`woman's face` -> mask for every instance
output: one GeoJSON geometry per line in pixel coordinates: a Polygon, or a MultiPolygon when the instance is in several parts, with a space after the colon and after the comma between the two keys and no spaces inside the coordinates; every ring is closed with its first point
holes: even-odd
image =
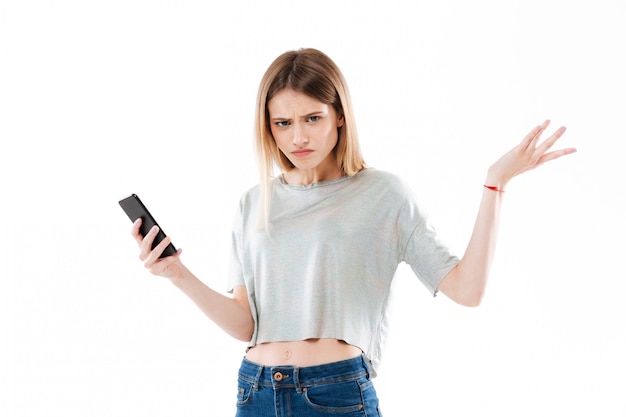
{"type": "Polygon", "coordinates": [[[269,120],[273,137],[278,147],[295,167],[289,174],[288,182],[306,184],[335,178],[341,175],[337,166],[335,155],[333,151],[338,141],[338,128],[343,126],[344,121],[342,116],[337,114],[332,105],[325,104],[300,92],[289,89],[284,89],[277,94],[268,102],[269,120]]]}

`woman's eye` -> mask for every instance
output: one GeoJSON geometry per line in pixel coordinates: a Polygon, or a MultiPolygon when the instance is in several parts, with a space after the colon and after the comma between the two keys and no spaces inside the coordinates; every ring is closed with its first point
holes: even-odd
{"type": "Polygon", "coordinates": [[[310,122],[315,122],[319,120],[320,118],[320,116],[310,116],[307,120],[310,122]]]}
{"type": "Polygon", "coordinates": [[[289,125],[289,122],[287,121],[280,121],[276,122],[276,125],[280,127],[285,127],[289,125]]]}

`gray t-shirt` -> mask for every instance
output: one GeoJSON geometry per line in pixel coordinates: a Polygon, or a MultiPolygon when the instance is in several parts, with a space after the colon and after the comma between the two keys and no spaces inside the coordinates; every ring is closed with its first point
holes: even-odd
{"type": "Polygon", "coordinates": [[[425,286],[434,294],[440,282],[459,261],[440,240],[419,209],[411,191],[396,176],[370,167],[354,175],[304,186],[285,184],[279,179],[272,180],[269,235],[259,224],[260,194],[258,185],[243,195],[234,225],[232,239],[232,257],[228,287],[230,291],[237,286],[246,286],[256,329],[248,346],[268,342],[304,340],[312,338],[335,338],[359,347],[372,362],[375,371],[378,366],[386,331],[386,316],[392,280],[400,262],[407,262],[425,286]]]}

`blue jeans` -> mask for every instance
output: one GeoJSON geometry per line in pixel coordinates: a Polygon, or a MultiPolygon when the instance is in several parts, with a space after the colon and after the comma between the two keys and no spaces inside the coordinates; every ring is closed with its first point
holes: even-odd
{"type": "Polygon", "coordinates": [[[363,355],[355,358],[323,365],[307,367],[284,366],[268,367],[261,366],[249,361],[244,358],[239,371],[236,417],[292,417],[355,416],[381,417],[376,391],[370,378],[370,363],[363,355]]]}

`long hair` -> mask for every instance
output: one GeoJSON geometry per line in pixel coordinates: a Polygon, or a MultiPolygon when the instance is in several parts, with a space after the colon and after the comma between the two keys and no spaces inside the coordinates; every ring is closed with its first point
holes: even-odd
{"type": "Polygon", "coordinates": [[[334,150],[338,165],[344,175],[353,175],[366,167],[360,149],[350,95],[347,84],[339,68],[327,55],[316,49],[309,48],[285,52],[273,61],[264,74],[258,89],[255,122],[256,149],[259,169],[261,198],[260,224],[264,224],[267,230],[269,223],[269,212],[271,193],[271,182],[275,165],[283,172],[295,167],[278,147],[271,133],[269,117],[268,104],[275,95],[286,89],[294,90],[333,107],[337,114],[344,117],[344,125],[339,128],[337,145],[334,150]]]}

